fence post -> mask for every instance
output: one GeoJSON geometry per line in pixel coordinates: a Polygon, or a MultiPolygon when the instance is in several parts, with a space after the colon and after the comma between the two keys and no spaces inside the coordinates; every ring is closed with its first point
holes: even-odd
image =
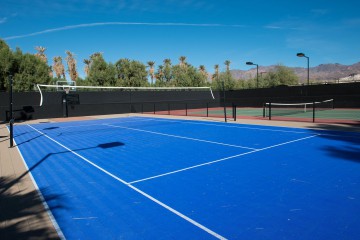
{"type": "Polygon", "coordinates": [[[272,114],[271,111],[272,113],[271,108],[271,101],[269,104],[269,120],[271,120],[271,116],[272,114]]]}
{"type": "Polygon", "coordinates": [[[315,102],[313,102],[313,121],[312,121],[314,124],[315,120],[315,102]]]}
{"type": "Polygon", "coordinates": [[[209,115],[209,103],[207,101],[206,105],[207,113],[206,117],[210,116],[209,115]]]}

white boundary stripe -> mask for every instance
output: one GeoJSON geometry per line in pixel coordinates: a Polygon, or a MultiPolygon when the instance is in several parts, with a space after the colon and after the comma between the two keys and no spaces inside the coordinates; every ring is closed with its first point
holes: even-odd
{"type": "MultiPolygon", "coordinates": [[[[243,127],[233,124],[221,125],[212,123],[204,122],[193,122],[193,120],[177,120],[157,118],[152,118],[148,117],[153,121],[170,122],[177,122],[189,124],[204,125],[221,127],[228,128],[247,129],[264,131],[277,132],[291,133],[302,134],[309,134],[309,132],[301,131],[282,130],[280,129],[271,129],[252,127],[243,127]]],[[[276,128],[281,128],[280,126],[276,126],[276,128]]],[[[295,128],[293,129],[298,129],[296,128],[295,128]]]]}
{"type": "Polygon", "coordinates": [[[209,229],[203,225],[190,218],[176,210],[165,204],[155,198],[135,187],[113,174],[97,165],[81,155],[75,152],[69,148],[50,137],[33,127],[29,125],[26,126],[28,126],[41,134],[57,144],[64,148],[78,157],[91,165],[101,171],[127,186],[137,192],[171,212],[192,224],[203,230],[213,236],[219,239],[226,239],[226,238],[215,232],[209,229]]]}
{"type": "MultiPolygon", "coordinates": [[[[231,124],[223,125],[215,124],[210,122],[192,122],[195,120],[175,120],[163,118],[158,118],[144,117],[150,119],[153,121],[175,122],[190,124],[205,125],[221,127],[228,128],[247,129],[264,131],[277,132],[291,133],[300,134],[314,134],[314,133],[303,131],[294,131],[288,130],[259,128],[253,127],[241,127],[242,124],[231,124]]],[[[360,135],[356,136],[352,135],[352,136],[345,135],[342,133],[346,133],[346,131],[336,130],[327,130],[311,129],[310,127],[310,130],[314,130],[318,132],[320,132],[315,135],[320,136],[332,136],[339,137],[356,138],[360,138],[360,135]],[[337,132],[339,134],[334,134],[337,132]]],[[[284,128],[288,129],[291,128],[300,130],[304,130],[300,128],[290,127],[272,126],[270,127],[279,128],[284,128]]],[[[143,118],[141,117],[135,117],[138,118],[143,118]]],[[[257,126],[261,126],[263,125],[259,125],[257,126]]]]}
{"type": "Polygon", "coordinates": [[[45,209],[45,210],[49,217],[60,239],[66,239],[59,226],[49,207],[36,182],[31,172],[30,171],[28,166],[19,148],[16,143],[16,140],[14,139],[15,146],[17,149],[24,164],[26,170],[29,175],[32,182],[33,183],[36,190],[45,209]]]}
{"type": "Polygon", "coordinates": [[[301,141],[318,136],[319,135],[313,135],[311,136],[310,136],[294,140],[283,143],[278,144],[267,147],[260,149],[258,149],[244,153],[239,154],[228,157],[205,163],[196,165],[190,167],[184,168],[170,172],[154,176],[129,182],[129,184],[132,184],[149,180],[165,176],[181,172],[200,167],[207,165],[212,165],[212,164],[224,161],[238,157],[265,150],[281,146],[296,142],[301,141]]]}
{"type": "Polygon", "coordinates": [[[109,124],[103,124],[103,125],[112,127],[116,128],[120,128],[137,131],[149,133],[154,134],[171,137],[189,140],[201,142],[204,142],[214,144],[225,146],[252,150],[256,150],[256,148],[247,147],[223,143],[205,140],[187,137],[169,134],[145,130],[134,128],[120,126],[109,124]]]}

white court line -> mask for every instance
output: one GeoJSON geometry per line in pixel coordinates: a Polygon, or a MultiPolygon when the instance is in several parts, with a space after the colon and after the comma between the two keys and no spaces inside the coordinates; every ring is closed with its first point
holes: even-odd
{"type": "MultiPolygon", "coordinates": [[[[221,127],[228,128],[248,129],[255,130],[265,131],[280,132],[290,133],[305,134],[309,134],[309,132],[301,131],[284,130],[276,129],[271,129],[252,127],[241,127],[233,124],[223,125],[216,124],[212,123],[202,122],[193,122],[193,120],[179,120],[154,118],[149,118],[153,121],[170,122],[177,122],[189,124],[204,125],[221,127]]],[[[278,126],[277,126],[276,128],[282,128],[278,126]]],[[[139,117],[137,118],[142,118],[140,117],[139,117]]]]}
{"type": "Polygon", "coordinates": [[[112,127],[117,128],[121,128],[126,129],[143,132],[154,134],[171,137],[189,140],[201,142],[204,142],[214,144],[225,146],[252,150],[256,150],[256,148],[247,147],[223,143],[205,140],[187,137],[169,134],[145,130],[134,128],[120,126],[109,124],[103,124],[103,125],[112,127]]]}
{"type": "Polygon", "coordinates": [[[206,165],[210,165],[216,163],[224,161],[238,157],[254,153],[281,146],[296,142],[301,141],[318,136],[319,135],[314,135],[310,136],[294,140],[274,145],[260,149],[258,149],[244,153],[239,154],[224,158],[204,163],[185,168],[180,169],[162,174],[150,177],[137,180],[128,183],[132,184],[149,180],[169,175],[185,171],[192,169],[201,167],[206,165]]]}
{"type": "MultiPolygon", "coordinates": [[[[221,125],[204,121],[205,122],[194,122],[197,120],[182,120],[170,119],[156,118],[144,117],[144,118],[148,118],[153,121],[166,122],[176,122],[188,124],[204,125],[220,127],[228,128],[247,129],[264,131],[277,132],[291,133],[302,134],[311,134],[311,132],[307,131],[302,131],[274,129],[270,129],[254,127],[242,127],[238,125],[245,125],[243,124],[232,124],[224,125],[226,124],[221,125]]],[[[327,130],[311,129],[310,127],[310,131],[318,131],[317,135],[320,136],[332,136],[337,137],[356,138],[360,138],[360,136],[348,135],[350,136],[341,134],[347,131],[335,130],[327,130]]],[[[284,128],[288,129],[293,127],[270,126],[268,127],[279,128],[284,128]]],[[[294,127],[293,129],[301,130],[301,128],[296,128],[294,127]]],[[[141,118],[143,117],[134,117],[137,118],[141,118]]],[[[257,125],[260,126],[262,125],[257,125]]]]}
{"type": "MultiPolygon", "coordinates": [[[[99,123],[89,124],[74,125],[66,126],[56,126],[61,129],[74,128],[82,127],[95,126],[100,126],[104,125],[103,121],[100,119],[98,120],[89,120],[92,121],[99,121],[99,123]]],[[[134,121],[129,120],[131,119],[123,118],[129,121],[119,121],[115,122],[116,123],[134,123],[134,121]]],[[[151,119],[142,119],[140,120],[135,121],[137,122],[142,122],[151,121],[151,119]]],[[[50,124],[58,124],[58,122],[54,122],[52,123],[47,123],[50,124]]],[[[113,123],[113,121],[109,121],[109,124],[113,123]]],[[[64,124],[68,123],[69,122],[65,122],[64,124]]],[[[45,126],[41,124],[40,124],[38,125],[45,126]]],[[[71,124],[70,122],[69,124],[71,124]]]]}
{"type": "Polygon", "coordinates": [[[208,233],[213,236],[219,239],[226,239],[226,238],[217,233],[213,231],[201,224],[183,214],[167,205],[146,193],[142,191],[134,186],[113,174],[101,167],[97,165],[81,155],[75,152],[69,148],[57,141],[50,137],[33,127],[29,125],[26,126],[28,126],[41,134],[52,141],[64,148],[78,157],[91,165],[101,171],[115,179],[125,185],[137,192],[145,197],[161,206],[176,215],[192,224],[208,233]]]}

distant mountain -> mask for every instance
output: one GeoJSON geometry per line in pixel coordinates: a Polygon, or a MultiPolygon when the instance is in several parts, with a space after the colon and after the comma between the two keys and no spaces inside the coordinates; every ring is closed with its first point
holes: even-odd
{"type": "MultiPolygon", "coordinates": [[[[350,65],[344,65],[336,63],[334,64],[322,64],[315,67],[310,67],[309,72],[310,70],[310,81],[330,82],[337,81],[343,78],[351,80],[351,76],[355,75],[360,74],[360,62],[350,65]]],[[[231,70],[231,73],[235,79],[248,79],[256,77],[256,68],[245,71],[241,70],[231,70]]],[[[307,77],[307,68],[294,67],[296,68],[291,68],[299,78],[300,82],[306,83],[307,77]]],[[[275,67],[275,65],[270,66],[259,66],[259,75],[268,72],[272,71],[275,67]]]]}

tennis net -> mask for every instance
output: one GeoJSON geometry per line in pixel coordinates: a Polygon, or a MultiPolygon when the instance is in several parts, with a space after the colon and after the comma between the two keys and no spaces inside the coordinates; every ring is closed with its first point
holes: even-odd
{"type": "Polygon", "coordinates": [[[334,99],[329,99],[327,100],[314,102],[300,103],[265,103],[263,107],[263,117],[268,117],[270,118],[276,116],[283,116],[301,118],[313,118],[314,121],[316,111],[322,111],[334,109],[334,99]]]}

